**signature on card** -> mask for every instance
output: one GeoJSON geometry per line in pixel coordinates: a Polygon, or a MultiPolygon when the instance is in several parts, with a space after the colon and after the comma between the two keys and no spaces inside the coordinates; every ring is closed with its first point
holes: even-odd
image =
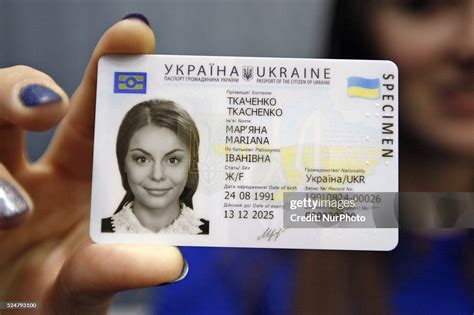
{"type": "Polygon", "coordinates": [[[286,228],[267,228],[264,232],[264,233],[257,237],[257,241],[260,240],[267,240],[268,242],[272,241],[276,241],[279,237],[281,235],[288,229],[286,228]]]}

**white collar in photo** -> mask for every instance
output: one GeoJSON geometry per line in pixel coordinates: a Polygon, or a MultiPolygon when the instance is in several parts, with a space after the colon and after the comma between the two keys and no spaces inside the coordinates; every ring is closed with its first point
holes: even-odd
{"type": "Polygon", "coordinates": [[[142,226],[132,210],[133,208],[133,201],[126,205],[117,213],[112,216],[112,224],[114,232],[121,233],[154,234],[198,234],[202,232],[199,226],[204,223],[194,214],[193,210],[182,203],[181,206],[181,212],[178,217],[174,220],[172,224],[165,227],[156,232],[154,232],[142,226]]]}

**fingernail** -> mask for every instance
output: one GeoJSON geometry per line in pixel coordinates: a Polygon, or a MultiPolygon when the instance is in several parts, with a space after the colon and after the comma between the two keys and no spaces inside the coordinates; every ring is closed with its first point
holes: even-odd
{"type": "Polygon", "coordinates": [[[9,219],[13,218],[26,213],[29,211],[29,207],[25,199],[18,191],[15,187],[8,182],[4,180],[0,180],[0,220],[9,219]]]}
{"type": "Polygon", "coordinates": [[[182,271],[180,275],[176,280],[161,284],[162,285],[157,285],[160,287],[179,282],[185,278],[186,278],[187,275],[189,271],[189,266],[187,260],[183,258],[183,267],[182,271]]]}
{"type": "Polygon", "coordinates": [[[61,101],[61,96],[49,88],[45,86],[37,84],[32,84],[23,88],[20,92],[20,98],[23,104],[28,107],[33,107],[50,103],[61,101]]]}
{"type": "Polygon", "coordinates": [[[148,18],[146,18],[143,14],[137,13],[130,13],[132,14],[127,14],[123,19],[123,20],[127,19],[131,19],[135,18],[140,20],[149,26],[150,26],[150,22],[149,22],[148,18]]]}

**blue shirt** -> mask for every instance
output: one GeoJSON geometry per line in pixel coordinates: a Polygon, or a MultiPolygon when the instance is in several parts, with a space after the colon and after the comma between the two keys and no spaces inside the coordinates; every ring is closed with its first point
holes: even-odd
{"type": "MultiPolygon", "coordinates": [[[[294,297],[296,255],[297,251],[293,250],[230,249],[216,248],[190,248],[182,248],[183,254],[189,262],[190,272],[185,280],[175,284],[157,288],[153,307],[154,313],[163,315],[172,314],[198,314],[255,315],[266,314],[270,315],[291,314],[294,297]]],[[[410,245],[414,240],[413,236],[401,233],[399,247],[394,250],[388,271],[392,276],[392,313],[405,315],[414,314],[474,314],[474,299],[468,288],[463,263],[463,249],[467,244],[467,235],[445,236],[431,239],[425,253],[415,253],[410,245]]]]}

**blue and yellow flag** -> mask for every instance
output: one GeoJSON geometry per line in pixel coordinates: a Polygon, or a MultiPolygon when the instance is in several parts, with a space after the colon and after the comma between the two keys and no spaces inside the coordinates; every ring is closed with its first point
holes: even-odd
{"type": "Polygon", "coordinates": [[[348,96],[353,97],[358,97],[370,99],[378,99],[380,95],[380,79],[370,79],[361,77],[357,77],[353,76],[348,78],[348,96]]]}

